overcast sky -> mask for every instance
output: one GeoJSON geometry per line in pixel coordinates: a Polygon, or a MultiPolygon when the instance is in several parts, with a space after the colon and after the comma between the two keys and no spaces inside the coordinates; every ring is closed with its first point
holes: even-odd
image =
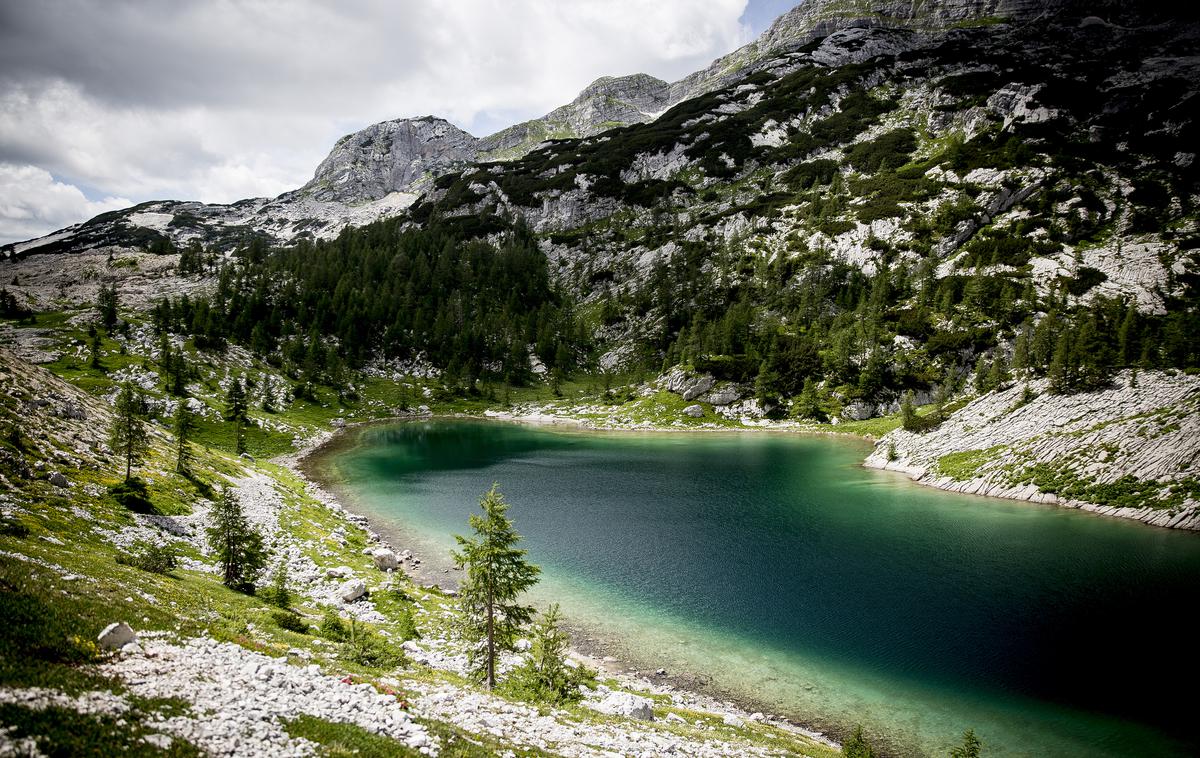
{"type": "Polygon", "coordinates": [[[429,114],[441,116],[480,137],[568,102],[597,76],[646,72],[670,81],[698,69],[756,36],[797,0],[269,0],[0,0],[0,243],[37,236],[106,211],[150,199],[197,199],[213,203],[277,194],[304,184],[338,137],[380,120],[429,114]]]}

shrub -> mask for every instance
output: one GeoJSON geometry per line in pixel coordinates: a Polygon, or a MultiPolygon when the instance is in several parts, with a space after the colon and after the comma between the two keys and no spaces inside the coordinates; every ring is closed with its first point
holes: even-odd
{"type": "Polygon", "coordinates": [[[350,637],[350,628],[346,623],[336,612],[331,609],[327,609],[319,626],[319,635],[326,639],[337,642],[344,642],[350,637]]]}
{"type": "Polygon", "coordinates": [[[396,619],[396,631],[402,640],[419,639],[421,636],[410,607],[403,605],[396,619]]]}
{"type": "Polygon", "coordinates": [[[0,535],[21,538],[27,537],[30,532],[29,528],[22,522],[13,517],[4,516],[0,518],[0,535]]]}
{"type": "Polygon", "coordinates": [[[405,663],[406,658],[400,649],[391,645],[381,637],[368,629],[351,620],[349,631],[349,639],[345,642],[341,655],[343,659],[360,665],[375,668],[394,668],[405,663]]]}
{"type": "Polygon", "coordinates": [[[155,509],[149,498],[148,490],[145,482],[136,477],[130,479],[111,486],[108,491],[110,496],[117,504],[137,513],[156,513],[155,509]]]}
{"type": "Polygon", "coordinates": [[[309,631],[309,626],[298,613],[287,611],[273,611],[270,616],[276,624],[282,629],[306,635],[309,631]]]}
{"type": "Polygon", "coordinates": [[[135,542],[129,552],[118,554],[116,560],[118,564],[132,566],[152,573],[167,574],[176,568],[178,563],[178,553],[175,545],[168,543],[153,543],[142,540],[135,542]]]}

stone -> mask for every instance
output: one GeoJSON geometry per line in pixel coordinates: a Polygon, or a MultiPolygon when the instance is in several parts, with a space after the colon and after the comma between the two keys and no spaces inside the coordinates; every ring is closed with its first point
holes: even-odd
{"type": "Polygon", "coordinates": [[[743,719],[732,714],[725,714],[722,720],[725,725],[736,728],[740,728],[745,726],[743,719]]]}
{"type": "Polygon", "coordinates": [[[390,549],[386,548],[379,548],[371,552],[372,559],[377,569],[384,571],[393,571],[397,569],[399,564],[398,556],[390,549]]]}
{"type": "Polygon", "coordinates": [[[599,702],[592,701],[585,703],[588,707],[603,713],[646,721],[653,721],[653,702],[647,698],[624,692],[614,691],[609,693],[599,702]]]}
{"type": "Polygon", "coordinates": [[[56,471],[48,476],[48,481],[53,485],[57,487],[64,488],[68,487],[69,483],[65,475],[60,472],[56,471]]]}
{"type": "Polygon", "coordinates": [[[694,418],[700,418],[704,416],[704,410],[702,406],[698,404],[694,404],[686,407],[683,412],[686,416],[694,418]]]}
{"type": "Polygon", "coordinates": [[[118,650],[131,643],[136,642],[136,633],[126,622],[114,622],[106,627],[99,635],[97,639],[98,645],[102,648],[110,650],[118,650]]]}
{"type": "Polygon", "coordinates": [[[365,584],[361,580],[353,579],[341,585],[338,591],[339,597],[346,603],[351,603],[363,596],[367,592],[365,584]]]}
{"type": "Polygon", "coordinates": [[[347,578],[353,576],[353,570],[350,566],[342,566],[326,569],[325,573],[327,578],[347,578]]]}

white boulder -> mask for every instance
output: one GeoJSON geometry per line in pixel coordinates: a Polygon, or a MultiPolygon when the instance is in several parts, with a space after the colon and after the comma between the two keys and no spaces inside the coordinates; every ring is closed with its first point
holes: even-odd
{"type": "Polygon", "coordinates": [[[101,648],[112,650],[118,650],[131,643],[136,642],[136,633],[126,622],[114,622],[106,627],[97,638],[98,643],[101,648]]]}
{"type": "Polygon", "coordinates": [[[397,569],[399,564],[399,559],[395,552],[387,548],[374,549],[371,554],[374,564],[379,570],[386,571],[393,571],[397,569]]]}
{"type": "Polygon", "coordinates": [[[603,713],[646,721],[653,721],[653,702],[647,698],[624,692],[611,691],[602,700],[586,702],[586,706],[603,713]]]}
{"type": "Polygon", "coordinates": [[[353,602],[366,594],[366,586],[361,580],[353,579],[344,583],[339,589],[339,595],[345,604],[353,602]]]}

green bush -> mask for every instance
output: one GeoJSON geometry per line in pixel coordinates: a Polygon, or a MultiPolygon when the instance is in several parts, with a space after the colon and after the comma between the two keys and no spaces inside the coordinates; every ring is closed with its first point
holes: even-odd
{"type": "Polygon", "coordinates": [[[282,629],[302,634],[308,634],[309,630],[309,626],[299,614],[288,611],[272,611],[271,616],[272,620],[282,629]]]}
{"type": "Polygon", "coordinates": [[[319,632],[320,636],[326,639],[337,642],[344,642],[350,637],[350,630],[349,626],[336,612],[331,609],[327,609],[319,626],[319,632]]]}
{"type": "Polygon", "coordinates": [[[341,656],[345,660],[364,666],[375,668],[390,669],[404,664],[406,659],[402,651],[390,644],[380,636],[352,621],[350,629],[350,637],[344,645],[341,656]]]}
{"type": "Polygon", "coordinates": [[[156,513],[156,509],[150,500],[147,485],[141,478],[134,477],[126,481],[121,482],[109,487],[108,491],[109,495],[117,504],[137,513],[156,513]]]}
{"type": "Polygon", "coordinates": [[[416,622],[410,607],[406,606],[402,606],[396,617],[396,631],[402,640],[419,639],[421,635],[417,627],[416,622]]]}
{"type": "Polygon", "coordinates": [[[30,532],[29,528],[22,522],[12,517],[5,516],[0,518],[0,535],[21,538],[27,537],[30,532]]]}
{"type": "Polygon", "coordinates": [[[168,574],[178,566],[178,552],[176,546],[170,543],[153,543],[142,540],[134,542],[129,552],[118,554],[116,560],[118,564],[132,566],[150,572],[161,574],[168,574]]]}

